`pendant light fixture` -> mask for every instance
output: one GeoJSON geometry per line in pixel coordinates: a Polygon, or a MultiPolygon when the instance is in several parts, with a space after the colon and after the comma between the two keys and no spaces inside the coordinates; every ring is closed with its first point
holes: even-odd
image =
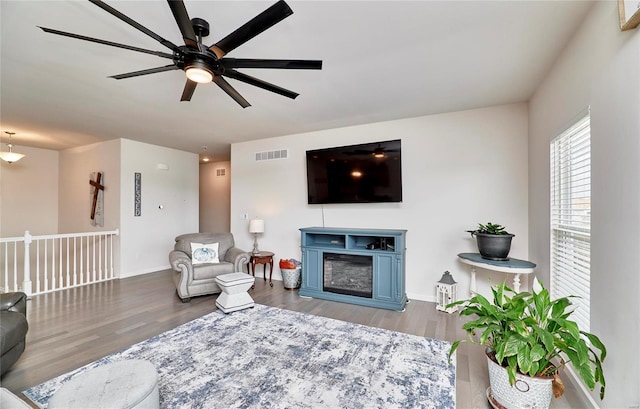
{"type": "Polygon", "coordinates": [[[17,161],[23,158],[26,155],[15,152],[12,151],[13,145],[11,142],[11,139],[15,132],[11,132],[5,131],[5,133],[9,135],[9,143],[7,144],[8,148],[8,152],[0,152],[0,159],[1,159],[9,163],[12,163],[17,161]]]}

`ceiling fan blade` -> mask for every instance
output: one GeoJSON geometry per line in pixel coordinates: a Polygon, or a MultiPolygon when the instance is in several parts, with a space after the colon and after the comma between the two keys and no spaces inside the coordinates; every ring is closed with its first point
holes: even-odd
{"type": "Polygon", "coordinates": [[[213,81],[232,98],[239,104],[244,108],[251,106],[252,105],[238,93],[225,79],[218,75],[214,75],[213,81]]]}
{"type": "Polygon", "coordinates": [[[117,10],[100,0],[88,0],[92,3],[96,5],[111,14],[149,36],[175,52],[181,53],[178,46],[160,36],[117,10]]]}
{"type": "Polygon", "coordinates": [[[284,0],[280,0],[258,15],[210,47],[209,50],[213,52],[220,58],[264,31],[294,13],[284,0]]]}
{"type": "Polygon", "coordinates": [[[144,75],[162,72],[180,69],[176,65],[172,64],[166,66],[137,71],[111,76],[108,78],[113,78],[118,80],[123,79],[144,75]]]}
{"type": "Polygon", "coordinates": [[[47,33],[49,33],[69,37],[82,40],[101,44],[120,48],[135,51],[154,55],[165,58],[173,59],[173,55],[167,53],[156,51],[144,49],[137,47],[126,45],[105,40],[98,39],[81,35],[70,33],[48,28],[37,26],[47,33]]]}
{"type": "Polygon", "coordinates": [[[294,92],[275,85],[245,74],[231,69],[227,69],[223,75],[246,83],[269,91],[279,94],[292,99],[295,99],[299,94],[294,92]]]}
{"type": "Polygon", "coordinates": [[[167,0],[174,17],[183,37],[186,46],[190,48],[198,50],[198,41],[190,19],[183,1],[181,0],[167,0]]]}
{"type": "Polygon", "coordinates": [[[322,60],[283,60],[261,59],[249,59],[223,58],[221,61],[225,68],[256,68],[279,69],[322,69],[322,60]]]}
{"type": "Polygon", "coordinates": [[[197,82],[187,79],[180,101],[190,101],[193,94],[196,88],[197,84],[197,82]]]}

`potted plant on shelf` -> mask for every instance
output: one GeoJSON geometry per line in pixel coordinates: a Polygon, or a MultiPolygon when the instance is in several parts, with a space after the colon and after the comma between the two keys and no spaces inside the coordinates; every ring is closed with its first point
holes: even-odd
{"type": "Polygon", "coordinates": [[[549,408],[552,394],[558,399],[564,392],[564,387],[559,377],[559,370],[569,362],[590,390],[600,383],[600,399],[604,398],[605,386],[602,365],[607,349],[596,335],[580,330],[576,322],[568,320],[574,309],[568,296],[551,301],[549,293],[536,278],[532,292],[517,293],[502,283],[492,288],[493,304],[479,293],[468,300],[452,303],[446,307],[461,306],[460,316],[476,315],[475,319],[464,323],[462,327],[469,335],[469,339],[454,341],[449,353],[450,358],[462,341],[485,346],[489,370],[490,386],[486,395],[494,407],[517,408],[549,408]]]}
{"type": "Polygon", "coordinates": [[[479,252],[483,258],[491,260],[508,260],[508,255],[510,251],[511,242],[514,235],[506,231],[505,227],[489,222],[485,225],[479,224],[477,229],[473,230],[467,230],[471,235],[476,237],[479,252]]]}

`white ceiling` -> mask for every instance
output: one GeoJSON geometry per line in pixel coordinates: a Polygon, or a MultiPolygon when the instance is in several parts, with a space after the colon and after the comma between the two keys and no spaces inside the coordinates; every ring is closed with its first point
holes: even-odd
{"type": "MultiPolygon", "coordinates": [[[[214,84],[199,85],[191,102],[179,102],[186,76],[179,70],[120,80],[106,78],[111,75],[166,65],[168,60],[149,55],[44,33],[37,25],[169,53],[162,45],[87,1],[0,1],[1,58],[0,99],[1,131],[15,131],[14,144],[51,149],[63,149],[116,138],[126,138],[201,154],[203,145],[214,160],[228,159],[230,143],[283,135],[517,102],[527,101],[593,3],[584,1],[288,1],[295,14],[232,52],[228,57],[323,60],[323,70],[240,70],[301,94],[295,101],[232,79],[228,80],[253,106],[243,109],[214,84]]],[[[200,1],[184,0],[190,16],[203,18],[211,24],[211,34],[203,43],[213,44],[276,1],[200,1]]],[[[165,1],[111,1],[107,3],[175,44],[182,44],[181,35],[165,1]]]]}

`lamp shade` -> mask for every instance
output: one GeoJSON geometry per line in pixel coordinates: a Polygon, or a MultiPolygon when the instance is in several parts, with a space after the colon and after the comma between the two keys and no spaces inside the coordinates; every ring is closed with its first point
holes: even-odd
{"type": "Polygon", "coordinates": [[[252,233],[264,233],[264,220],[260,219],[251,219],[249,225],[249,232],[252,233]]]}
{"type": "Polygon", "coordinates": [[[6,131],[4,132],[9,135],[9,142],[7,145],[8,148],[8,152],[0,152],[0,159],[1,159],[9,163],[12,163],[17,161],[21,159],[26,155],[18,153],[12,151],[13,145],[11,142],[13,134],[14,136],[16,132],[12,132],[6,131]]]}
{"type": "Polygon", "coordinates": [[[1,159],[9,163],[12,163],[17,161],[21,159],[26,155],[10,151],[8,152],[0,152],[0,159],[1,159]]]}

